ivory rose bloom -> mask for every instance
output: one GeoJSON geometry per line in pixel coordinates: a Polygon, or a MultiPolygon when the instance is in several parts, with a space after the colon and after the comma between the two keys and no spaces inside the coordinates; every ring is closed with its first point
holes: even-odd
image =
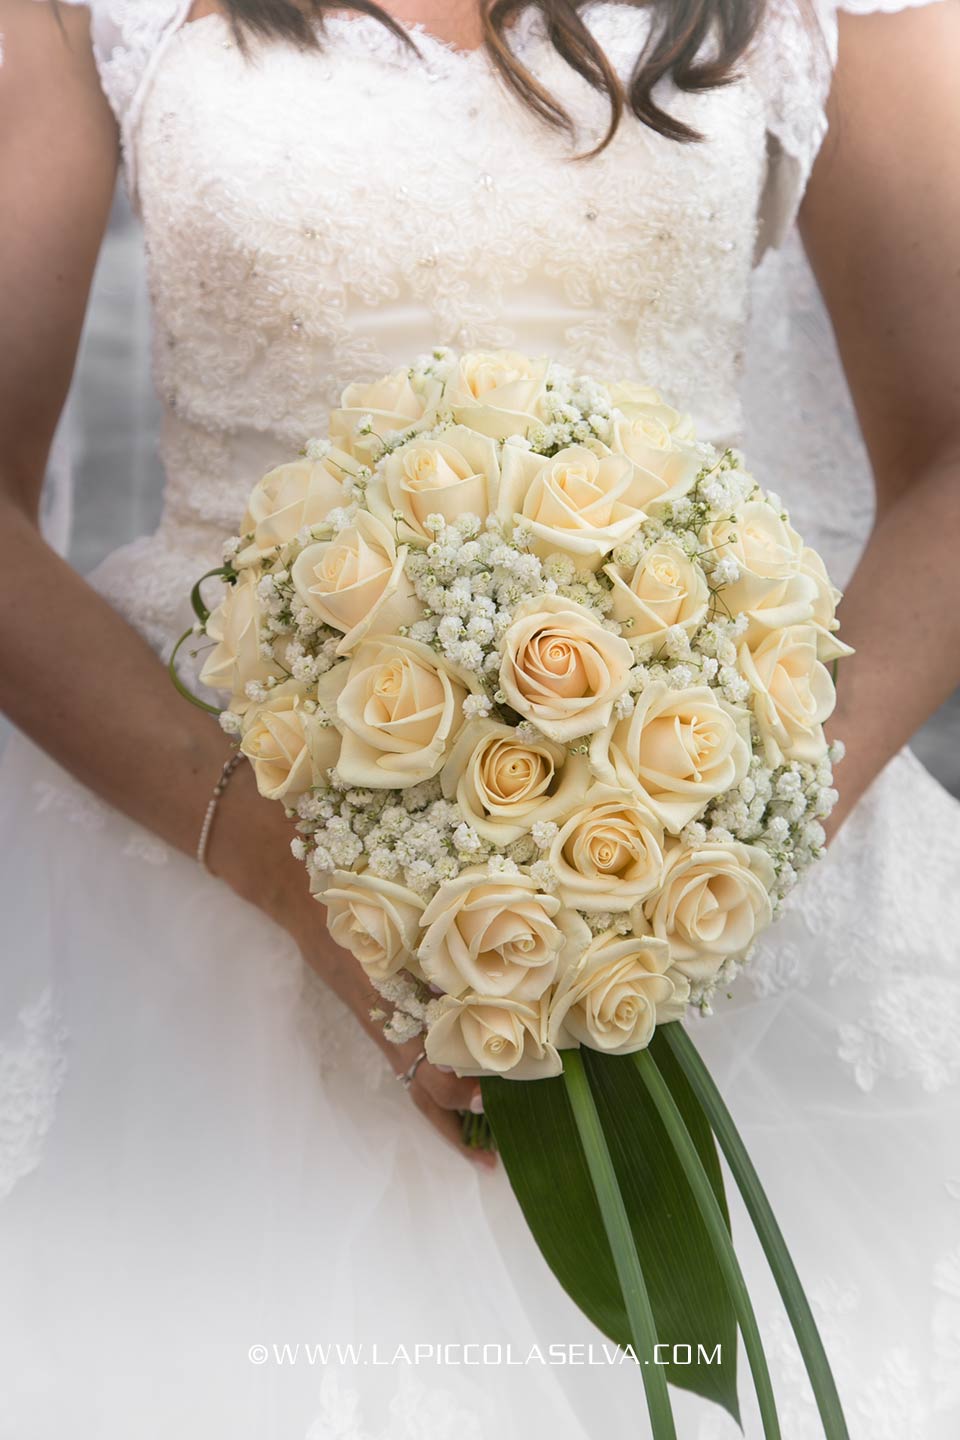
{"type": "Polygon", "coordinates": [[[673,966],[690,980],[700,984],[712,982],[725,959],[743,957],[757,935],[773,918],[769,892],[775,882],[774,864],[767,853],[757,847],[733,842],[691,848],[677,843],[669,848],[662,887],[634,913],[635,928],[668,942],[673,966]]]}
{"type": "Polygon", "coordinates": [[[346,785],[378,789],[404,788],[439,774],[451,744],[463,723],[462,707],[469,685],[436,652],[409,639],[390,637],[363,643],[351,658],[323,676],[317,692],[322,703],[334,707],[343,742],[336,772],[346,785]]]}
{"type": "Polygon", "coordinates": [[[721,589],[723,605],[732,615],[745,614],[749,622],[746,638],[749,644],[756,645],[770,632],[811,620],[818,595],[818,584],[802,565],[803,547],[799,537],[786,520],[770,505],[762,501],[751,501],[744,505],[734,519],[725,519],[706,527],[703,538],[704,548],[712,551],[716,559],[731,557],[739,568],[739,578],[721,589]]]}
{"type": "Polygon", "coordinates": [[[440,514],[449,522],[464,514],[473,514],[484,520],[495,506],[500,470],[496,446],[493,441],[462,426],[454,426],[442,432],[439,438],[412,440],[384,459],[367,488],[366,497],[371,511],[385,524],[393,527],[399,513],[401,538],[430,542],[434,537],[427,524],[429,516],[440,514]]]}
{"type": "Polygon", "coordinates": [[[344,656],[371,634],[394,634],[423,617],[423,607],[404,571],[406,547],[397,547],[390,530],[372,515],[360,510],[354,524],[331,539],[307,546],[295,560],[291,573],[294,586],[303,604],[333,629],[344,632],[336,652],[344,656]]]}
{"type": "Polygon", "coordinates": [[[634,467],[622,456],[614,454],[598,443],[594,447],[572,446],[549,458],[509,445],[504,448],[498,515],[506,527],[521,517],[531,535],[532,549],[543,557],[561,550],[573,556],[581,565],[596,568],[603,556],[635,533],[646,518],[636,485],[634,467]]]}
{"type": "Polygon", "coordinates": [[[432,379],[414,382],[408,369],[399,369],[373,382],[350,384],[341,395],[341,407],[330,414],[329,431],[331,440],[365,464],[373,464],[382,453],[384,440],[390,435],[428,426],[433,422],[442,389],[440,382],[432,379]],[[369,418],[372,432],[366,435],[359,433],[358,426],[369,418]]]}
{"type": "Polygon", "coordinates": [[[661,437],[666,434],[675,443],[696,442],[696,432],[691,415],[679,411],[666,403],[658,389],[631,381],[617,381],[608,386],[611,402],[620,412],[629,418],[640,418],[648,424],[657,448],[666,449],[666,442],[661,437]]]}
{"type": "Polygon", "coordinates": [[[565,905],[587,913],[627,911],[660,885],[663,869],[663,825],[632,793],[598,784],[589,791],[581,804],[562,824],[552,844],[548,858],[559,879],[558,892],[565,905]]]}
{"type": "Polygon", "coordinates": [[[561,967],[575,962],[590,936],[582,919],[562,910],[560,898],[538,892],[534,879],[524,873],[492,878],[484,868],[474,868],[441,885],[424,912],[421,922],[424,930],[417,955],[425,978],[453,997],[473,991],[486,996],[534,1003],[554,981],[561,967]]]}
{"type": "Polygon", "coordinates": [[[407,888],[366,872],[337,871],[323,880],[318,896],[326,908],[328,928],[335,942],[352,953],[372,980],[384,980],[395,974],[410,958],[417,944],[419,922],[424,906],[419,897],[407,888]]]}
{"type": "Polygon", "coordinates": [[[603,568],[612,585],[612,616],[624,626],[628,638],[656,643],[662,641],[668,629],[678,625],[688,634],[693,634],[706,617],[709,603],[709,588],[701,567],[691,560],[676,542],[665,540],[656,544],[643,555],[634,568],[610,563],[603,568]]]}
{"type": "Polygon", "coordinates": [[[263,683],[269,676],[278,676],[279,666],[261,656],[260,611],[257,595],[258,576],[254,570],[243,570],[235,583],[227,588],[223,601],[210,615],[206,623],[206,635],[216,642],[202,668],[199,678],[204,685],[230,693],[230,708],[237,713],[244,713],[252,703],[244,693],[248,682],[263,683]]]}
{"type": "Polygon", "coordinates": [[[812,625],[799,625],[771,634],[752,650],[745,642],[739,652],[740,669],[751,685],[753,711],[764,745],[768,764],[779,765],[789,760],[817,762],[826,752],[827,746],[822,724],[832,714],[835,704],[835,689],[829,672],[817,658],[817,633],[812,625]]]}
{"type": "Polygon", "coordinates": [[[657,392],[639,386],[620,384],[612,388],[611,397],[619,415],[614,421],[610,448],[629,459],[635,470],[635,493],[640,503],[647,505],[678,499],[690,490],[703,463],[693,444],[694,432],[690,419],[663,403],[657,392]]]}
{"type": "Polygon", "coordinates": [[[565,749],[546,739],[533,742],[521,741],[514,727],[481,718],[466,725],[453,747],[441,776],[445,798],[456,800],[464,820],[484,839],[498,845],[507,845],[527,833],[537,821],[556,821],[571,808],[576,794],[582,793],[583,773],[568,761],[565,749]]]}
{"type": "Polygon", "coordinates": [[[500,684],[507,703],[523,717],[533,722],[548,738],[561,742],[598,730],[609,722],[614,703],[627,689],[634,655],[626,641],[603,628],[585,608],[558,596],[546,595],[520,604],[501,642],[500,684]]]}
{"type": "Polygon", "coordinates": [[[426,1056],[432,1064],[449,1066],[461,1077],[488,1074],[509,1075],[512,1080],[531,1080],[549,1078],[561,1074],[562,1064],[557,1048],[546,1039],[546,1001],[530,1004],[504,999],[491,999],[471,994],[459,999],[447,996],[439,1002],[436,1015],[425,1038],[426,1056]]]}
{"type": "Polygon", "coordinates": [[[630,716],[612,722],[592,740],[590,755],[591,768],[602,781],[638,794],[672,835],[702,812],[711,799],[739,783],[747,773],[751,752],[748,713],[730,705],[705,685],[677,691],[656,680],[643,689],[630,716]]]}
{"type": "Polygon", "coordinates": [[[853,649],[839,639],[835,633],[839,628],[839,622],[836,617],[836,608],[843,594],[830,581],[823,559],[816,551],[804,546],[800,558],[801,572],[811,580],[817,590],[813,603],[812,621],[817,632],[818,659],[828,662],[854,654],[853,649]]]}
{"type": "Polygon", "coordinates": [[[488,352],[475,351],[462,356],[455,374],[448,383],[444,396],[444,405],[449,405],[458,423],[495,439],[503,439],[516,434],[524,435],[542,419],[544,393],[549,367],[547,360],[531,360],[520,354],[508,351],[488,352]]]}
{"type": "Polygon", "coordinates": [[[559,1050],[579,1043],[608,1054],[629,1054],[648,1046],[657,1024],[680,1017],[689,994],[689,983],[678,973],[670,970],[670,947],[661,939],[606,932],[593,940],[578,966],[564,975],[554,994],[550,1013],[548,1035],[559,1050]]]}
{"type": "Polygon", "coordinates": [[[329,770],[336,765],[340,749],[340,735],[332,725],[323,723],[316,713],[305,708],[306,690],[296,682],[287,682],[271,691],[267,701],[249,710],[245,717],[240,748],[252,764],[259,792],[268,799],[280,800],[290,805],[310,787],[327,783],[329,770]]]}
{"type": "Polygon", "coordinates": [[[275,468],[261,479],[251,493],[241,529],[241,535],[252,534],[252,540],[238,555],[235,563],[238,569],[252,563],[272,550],[293,541],[302,530],[317,527],[325,521],[330,511],[347,503],[343,480],[356,470],[356,465],[347,454],[333,450],[323,460],[313,461],[305,459],[275,468]]]}

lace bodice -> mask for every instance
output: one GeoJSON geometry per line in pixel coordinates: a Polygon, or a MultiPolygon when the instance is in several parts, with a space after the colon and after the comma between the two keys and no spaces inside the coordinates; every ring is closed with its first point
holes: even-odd
{"type": "MultiPolygon", "coordinates": [[[[93,32],[104,88],[118,116],[129,183],[145,229],[155,321],[155,375],[166,412],[162,445],[168,480],[164,516],[147,565],[110,561],[99,583],[158,645],[176,629],[171,610],[196,562],[216,558],[220,539],[234,530],[246,491],[257,477],[321,430],[326,410],[350,378],[372,377],[438,344],[545,352],[593,373],[642,377],[692,413],[704,438],[725,442],[741,436],[740,384],[753,261],[789,229],[821,138],[836,35],[831,0],[814,13],[794,0],[774,0],[737,83],[698,95],[668,94],[664,103],[705,137],[701,144],[677,145],[630,118],[600,157],[581,163],[571,157],[600,139],[608,105],[563,63],[547,40],[539,10],[525,11],[510,38],[515,50],[575,119],[577,144],[547,129],[502,88],[484,53],[458,53],[419,27],[410,27],[420,58],[373,19],[356,15],[332,18],[321,54],[256,39],[245,56],[219,14],[188,23],[186,0],[93,0],[93,32]]],[[[583,13],[614,64],[626,75],[647,38],[648,11],[616,3],[588,5],[583,13]]]]}

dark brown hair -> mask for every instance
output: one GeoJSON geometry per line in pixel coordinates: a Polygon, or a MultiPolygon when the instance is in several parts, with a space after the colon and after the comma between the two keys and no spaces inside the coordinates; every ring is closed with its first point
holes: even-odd
{"type": "MultiPolygon", "coordinates": [[[[680,91],[697,92],[719,87],[737,79],[736,66],[753,38],[765,7],[765,0],[646,0],[619,0],[624,4],[651,9],[654,23],[627,84],[623,84],[581,16],[587,0],[481,0],[485,50],[505,84],[549,125],[573,131],[568,113],[511,51],[506,33],[517,14],[532,7],[542,11],[549,39],[565,61],[594,88],[609,97],[610,126],[598,150],[610,142],[627,108],[646,125],[671,139],[687,143],[701,138],[696,131],[664,110],[652,95],[659,81],[668,77],[680,91]]],[[[283,37],[306,49],[322,44],[323,22],[329,12],[348,9],[376,18],[407,45],[417,48],[410,30],[371,0],[234,0],[220,0],[241,42],[246,33],[283,37]]]]}

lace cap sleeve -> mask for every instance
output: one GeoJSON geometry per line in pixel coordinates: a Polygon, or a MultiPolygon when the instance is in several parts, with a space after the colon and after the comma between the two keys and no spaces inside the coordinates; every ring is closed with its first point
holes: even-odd
{"type": "Polygon", "coordinates": [[[142,101],[168,41],[186,20],[193,0],[61,0],[61,4],[83,4],[90,12],[93,49],[103,91],[116,117],[119,126],[127,185],[133,205],[137,205],[136,149],[134,139],[142,101]]]}
{"type": "Polygon", "coordinates": [[[826,106],[837,49],[836,8],[831,0],[770,0],[768,11],[754,45],[751,70],[765,100],[768,161],[766,179],[760,205],[757,259],[768,249],[780,246],[794,223],[814,161],[825,136],[827,125],[826,106]]]}
{"type": "Polygon", "coordinates": [[[753,73],[765,99],[767,118],[768,169],[760,207],[757,259],[768,249],[779,247],[793,226],[811,171],[827,129],[826,105],[837,55],[837,17],[840,12],[858,15],[881,13],[890,14],[945,0],[769,0],[769,11],[756,40],[753,55],[753,73]]]}

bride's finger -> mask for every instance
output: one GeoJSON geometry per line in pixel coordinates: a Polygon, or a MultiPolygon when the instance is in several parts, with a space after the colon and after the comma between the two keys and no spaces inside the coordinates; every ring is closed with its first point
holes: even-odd
{"type": "Polygon", "coordinates": [[[484,1168],[490,1169],[496,1165],[496,1155],[492,1152],[470,1147],[463,1142],[461,1121],[456,1111],[442,1107],[436,1103],[422,1086],[415,1084],[410,1088],[410,1096],[417,1108],[445,1140],[458,1150],[463,1156],[484,1168]]]}
{"type": "Polygon", "coordinates": [[[414,1083],[423,1088],[433,1101],[443,1109],[455,1111],[473,1110],[476,1114],[480,1104],[480,1086],[475,1080],[457,1078],[455,1074],[439,1070],[428,1061],[422,1060],[416,1070],[414,1083]]]}

